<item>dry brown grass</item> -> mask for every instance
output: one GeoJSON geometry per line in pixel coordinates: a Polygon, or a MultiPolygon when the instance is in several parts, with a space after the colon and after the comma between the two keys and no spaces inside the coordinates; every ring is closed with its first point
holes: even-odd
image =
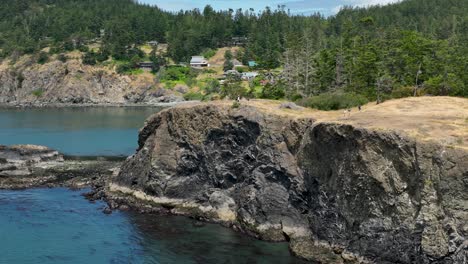
{"type": "Polygon", "coordinates": [[[225,47],[218,49],[215,55],[209,59],[209,64],[212,66],[221,66],[223,65],[225,61],[224,56],[226,51],[229,50],[231,51],[233,55],[241,48],[239,47],[225,47]]]}
{"type": "MultiPolygon", "coordinates": [[[[254,106],[261,111],[266,113],[300,119],[305,118],[313,118],[319,122],[338,123],[342,123],[377,131],[394,131],[416,139],[422,141],[434,141],[448,147],[454,147],[468,149],[468,99],[451,97],[419,97],[417,98],[407,98],[387,101],[381,104],[370,103],[364,106],[360,113],[357,108],[352,109],[351,114],[344,116],[344,110],[334,111],[321,111],[312,109],[304,108],[300,110],[282,109],[278,108],[281,102],[265,100],[260,100],[242,101],[242,105],[254,106]]],[[[218,101],[211,104],[228,106],[232,106],[232,101],[218,101]]]]}

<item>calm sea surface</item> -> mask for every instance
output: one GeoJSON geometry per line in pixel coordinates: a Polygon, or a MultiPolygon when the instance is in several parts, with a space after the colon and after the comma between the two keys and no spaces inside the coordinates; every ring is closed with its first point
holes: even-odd
{"type": "MultiPolygon", "coordinates": [[[[73,191],[66,189],[33,189],[21,191],[10,191],[0,190],[0,264],[13,264],[58,263],[62,264],[139,263],[201,263],[205,264],[240,263],[304,263],[290,255],[286,243],[267,243],[250,238],[218,225],[207,224],[202,227],[196,227],[193,221],[183,217],[136,214],[129,212],[118,212],[108,215],[102,214],[103,202],[90,203],[80,195],[83,191],[73,191]]],[[[80,156],[106,155],[110,156],[127,155],[134,153],[137,143],[138,129],[143,126],[144,120],[152,114],[158,112],[161,108],[110,108],[58,108],[36,109],[0,109],[0,144],[36,144],[49,146],[66,154],[80,156]]]]}
{"type": "Polygon", "coordinates": [[[0,191],[0,264],[59,263],[81,264],[100,263],[246,263],[303,263],[289,255],[287,244],[262,242],[242,235],[221,226],[212,224],[196,227],[194,221],[183,217],[152,215],[144,215],[128,212],[115,212],[110,215],[102,214],[101,209],[105,206],[103,202],[90,203],[79,194],[86,191],[73,191],[56,187],[55,189],[33,189],[21,191],[0,191]]]}
{"type": "Polygon", "coordinates": [[[6,145],[21,144],[31,144],[44,145],[58,150],[63,153],[70,155],[82,155],[89,156],[104,155],[111,156],[130,155],[134,153],[137,146],[138,129],[143,126],[145,119],[163,108],[151,107],[78,107],[76,108],[52,108],[30,109],[0,109],[0,144],[6,145]]]}

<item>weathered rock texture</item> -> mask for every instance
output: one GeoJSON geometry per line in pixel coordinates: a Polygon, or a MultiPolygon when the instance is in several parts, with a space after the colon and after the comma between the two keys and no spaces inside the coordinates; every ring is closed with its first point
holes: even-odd
{"type": "Polygon", "coordinates": [[[156,88],[152,77],[128,76],[120,75],[106,68],[83,65],[79,59],[71,59],[65,63],[57,60],[48,63],[44,65],[35,64],[31,58],[24,58],[13,66],[4,64],[0,68],[0,104],[115,104],[138,103],[153,103],[183,101],[183,98],[166,89],[156,88]]]}
{"type": "Polygon", "coordinates": [[[43,146],[29,145],[4,146],[0,145],[0,189],[19,189],[44,186],[53,187],[57,186],[80,187],[86,187],[103,185],[104,180],[112,174],[114,169],[121,165],[119,161],[105,160],[88,160],[64,159],[63,155],[56,151],[43,146]]]}
{"type": "Polygon", "coordinates": [[[323,263],[352,263],[365,262],[390,263],[467,263],[468,209],[468,156],[466,150],[444,149],[428,143],[420,143],[393,133],[371,131],[346,125],[292,119],[263,113],[254,108],[245,106],[235,109],[224,106],[200,105],[168,109],[150,118],[140,132],[138,152],[125,162],[119,175],[113,178],[108,187],[110,195],[137,198],[153,205],[161,205],[175,213],[188,214],[203,219],[221,222],[262,239],[275,241],[289,240],[292,251],[302,257],[323,263]]]}

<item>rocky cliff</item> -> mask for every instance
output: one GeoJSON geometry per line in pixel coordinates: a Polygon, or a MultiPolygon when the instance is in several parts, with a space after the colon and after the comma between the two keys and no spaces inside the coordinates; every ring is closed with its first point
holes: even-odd
{"type": "Polygon", "coordinates": [[[274,241],[290,240],[290,249],[300,257],[323,263],[467,263],[468,252],[468,153],[461,148],[443,148],[434,143],[420,142],[397,133],[366,129],[348,124],[320,122],[310,118],[293,118],[287,115],[277,115],[248,105],[233,109],[228,105],[213,105],[209,104],[171,108],[151,117],[140,132],[138,152],[127,159],[118,175],[113,178],[108,187],[108,198],[123,201],[143,201],[146,205],[161,206],[175,214],[185,214],[206,220],[219,222],[262,239],[274,241]]]}
{"type": "Polygon", "coordinates": [[[72,58],[65,62],[54,60],[43,65],[37,64],[29,57],[24,57],[13,65],[6,61],[0,64],[0,104],[100,104],[155,103],[181,101],[183,98],[166,89],[156,88],[152,75],[146,74],[135,76],[120,75],[105,67],[82,65],[79,53],[77,58],[72,58]]]}

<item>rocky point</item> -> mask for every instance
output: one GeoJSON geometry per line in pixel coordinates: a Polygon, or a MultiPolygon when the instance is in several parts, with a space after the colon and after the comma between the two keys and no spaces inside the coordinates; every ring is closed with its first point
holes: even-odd
{"type": "MultiPolygon", "coordinates": [[[[106,187],[106,198],[112,201],[144,208],[158,208],[176,214],[184,214],[204,220],[218,222],[264,240],[275,241],[289,241],[292,252],[305,259],[322,263],[465,263],[468,257],[468,191],[468,152],[462,148],[445,148],[433,142],[424,142],[397,132],[369,129],[353,125],[319,121],[312,118],[299,117],[295,118],[247,105],[235,108],[227,104],[199,104],[168,109],[149,118],[139,134],[139,148],[137,153],[127,159],[118,174],[111,178],[106,187]]],[[[300,111],[290,108],[286,111],[300,111]]]]}

